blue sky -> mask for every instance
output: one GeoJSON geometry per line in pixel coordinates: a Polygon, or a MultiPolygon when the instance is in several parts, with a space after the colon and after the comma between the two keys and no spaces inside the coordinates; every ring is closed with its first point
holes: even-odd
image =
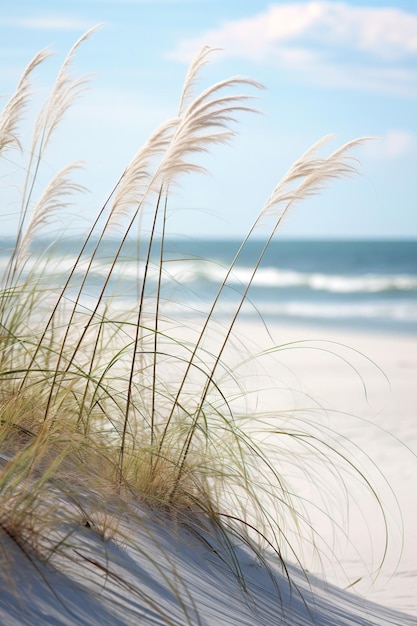
{"type": "MultiPolygon", "coordinates": [[[[413,1],[317,1],[289,2],[269,0],[66,0],[3,0],[0,21],[0,105],[11,94],[24,68],[36,51],[47,46],[56,53],[36,74],[34,100],[35,104],[52,84],[60,63],[75,40],[92,25],[103,24],[80,49],[73,65],[76,74],[92,73],[91,87],[75,104],[55,135],[41,173],[41,183],[66,163],[81,159],[86,167],[77,180],[91,190],[73,208],[80,226],[88,221],[102,204],[121,172],[154,127],[177,113],[179,97],[187,67],[194,54],[205,44],[223,49],[212,55],[212,62],[203,69],[201,88],[235,74],[252,77],[266,85],[256,104],[263,115],[244,114],[239,118],[238,135],[229,146],[215,146],[203,162],[210,174],[183,178],[171,201],[170,232],[190,236],[243,236],[282,175],[299,155],[324,134],[336,134],[338,144],[363,135],[377,137],[355,153],[361,162],[359,175],[349,180],[333,182],[322,194],[299,205],[283,224],[283,237],[417,237],[417,3],[413,1]]],[[[4,173],[14,162],[1,165],[0,180],[3,208],[5,200],[8,208],[0,218],[0,234],[13,233],[19,209],[13,195],[13,177],[4,173]]],[[[29,123],[25,123],[22,134],[28,133],[29,123]]]]}

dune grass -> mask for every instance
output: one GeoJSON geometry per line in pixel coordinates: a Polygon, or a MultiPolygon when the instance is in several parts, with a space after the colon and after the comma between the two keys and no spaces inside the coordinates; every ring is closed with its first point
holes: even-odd
{"type": "MultiPolygon", "coordinates": [[[[355,173],[356,160],[351,153],[363,140],[352,141],[323,156],[330,138],[320,140],[300,157],[273,189],[236,254],[205,317],[183,333],[184,322],[164,315],[163,284],[169,277],[169,256],[166,243],[170,193],[180,176],[203,171],[193,157],[233,138],[235,119],[254,110],[250,102],[261,85],[247,78],[226,78],[194,95],[198,78],[213,51],[206,47],[198,54],[186,77],[177,115],[157,128],[123,171],[107,201],[98,210],[71,267],[57,271],[57,285],[47,283],[55,263],[59,262],[59,244],[34,259],[33,246],[45,227],[84,190],[70,178],[79,164],[70,164],[56,174],[39,195],[38,180],[51,136],[86,80],[72,77],[71,68],[75,53],[91,31],[74,44],[36,120],[29,148],[20,138],[19,127],[30,100],[32,74],[48,55],[42,51],[32,60],[0,117],[0,158],[10,154],[23,161],[24,181],[20,199],[20,217],[0,290],[0,448],[2,465],[0,479],[0,529],[29,556],[50,560],[57,552],[65,554],[75,527],[85,525],[106,540],[119,536],[118,516],[134,502],[163,512],[178,523],[199,527],[220,537],[233,570],[244,588],[245,584],[233,547],[235,538],[250,546],[261,560],[263,546],[273,550],[285,569],[286,558],[300,559],[292,538],[309,527],[304,508],[279,468],[279,455],[292,455],[294,465],[303,470],[303,454],[337,469],[341,493],[345,492],[344,473],[355,473],[378,503],[378,494],[347,451],[325,439],[313,416],[285,417],[285,428],[271,427],[263,417],[235,412],[233,399],[245,393],[227,357],[238,317],[263,256],[283,219],[296,203],[320,190],[327,182],[355,173]],[[259,256],[230,319],[220,327],[216,322],[216,311],[247,242],[265,232],[265,224],[269,230],[259,248],[259,256]],[[117,310],[112,278],[123,263],[126,243],[135,238],[145,214],[149,228],[139,233],[137,298],[129,311],[117,310]],[[280,435],[281,449],[274,450],[254,435],[253,422],[259,430],[280,435]],[[84,300],[90,293],[90,278],[99,265],[103,274],[94,299],[84,300]],[[103,263],[102,249],[111,239],[115,253],[103,263]],[[155,289],[148,276],[157,277],[155,289]]],[[[242,360],[256,358],[245,353],[242,360]]]]}

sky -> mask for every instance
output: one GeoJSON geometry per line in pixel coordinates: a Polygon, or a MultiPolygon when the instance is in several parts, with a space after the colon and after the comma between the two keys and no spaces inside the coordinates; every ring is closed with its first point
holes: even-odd
{"type": "MultiPolygon", "coordinates": [[[[211,0],[60,0],[3,0],[0,16],[0,105],[1,109],[16,86],[23,69],[37,51],[46,47],[55,53],[34,73],[33,104],[22,127],[22,144],[26,153],[30,145],[30,121],[72,44],[91,26],[102,24],[79,49],[72,65],[75,75],[91,74],[89,89],[74,104],[54,136],[40,172],[39,187],[68,162],[83,161],[83,170],[77,173],[77,181],[90,191],[77,198],[70,220],[58,216],[58,229],[87,224],[105,201],[121,173],[154,128],[177,113],[182,86],[190,62],[204,44],[215,48],[198,82],[201,89],[232,75],[248,76],[266,86],[260,93],[249,89],[261,114],[242,113],[235,128],[237,135],[229,145],[214,146],[200,162],[209,172],[182,177],[171,198],[169,228],[172,235],[199,237],[244,237],[274,187],[290,166],[310,145],[327,134],[335,135],[331,148],[358,137],[373,137],[354,152],[360,162],[358,176],[333,182],[318,196],[297,205],[282,224],[282,237],[300,238],[417,238],[417,4],[415,0],[347,1],[211,0]]],[[[9,153],[0,170],[0,190],[3,208],[0,217],[0,235],[14,234],[18,217],[18,156],[9,153]]]]}

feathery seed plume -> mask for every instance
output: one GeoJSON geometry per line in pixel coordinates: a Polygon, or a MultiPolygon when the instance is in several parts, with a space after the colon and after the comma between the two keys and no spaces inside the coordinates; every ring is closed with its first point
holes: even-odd
{"type": "Polygon", "coordinates": [[[17,127],[21,120],[28,103],[30,95],[31,79],[31,75],[35,68],[45,60],[50,54],[46,51],[40,51],[33,58],[26,68],[22,76],[14,93],[9,100],[3,110],[0,116],[0,154],[7,148],[16,147],[21,149],[20,141],[17,135],[17,127]]]}

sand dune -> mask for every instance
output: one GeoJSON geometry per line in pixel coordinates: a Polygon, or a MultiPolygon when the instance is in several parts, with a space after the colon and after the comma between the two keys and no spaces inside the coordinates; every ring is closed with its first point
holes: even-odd
{"type": "MultiPolygon", "coordinates": [[[[316,532],[319,554],[300,539],[299,546],[308,574],[295,565],[287,562],[290,581],[278,560],[265,554],[278,583],[275,588],[267,571],[244,545],[234,545],[246,586],[243,591],[233,562],[217,538],[199,529],[201,536],[157,513],[143,508],[136,519],[127,515],[120,520],[119,536],[104,542],[92,528],[73,528],[68,550],[73,558],[63,560],[57,554],[49,564],[29,563],[9,537],[2,535],[1,543],[10,564],[9,582],[0,592],[0,622],[6,626],[44,624],[58,625],[187,624],[254,626],[277,624],[335,626],[360,625],[401,626],[417,624],[416,566],[417,554],[417,514],[415,480],[417,473],[417,337],[393,335],[375,335],[279,325],[269,329],[276,344],[292,343],[285,350],[260,358],[262,376],[248,382],[260,391],[249,398],[272,420],[285,406],[305,410],[319,407],[328,427],[336,433],[336,443],[345,437],[359,446],[355,460],[376,484],[385,511],[389,534],[386,558],[381,571],[373,572],[384,549],[380,511],[360,490],[353,494],[348,517],[343,510],[344,495],[334,498],[335,505],[328,508],[343,531],[335,540],[335,526],[310,506],[311,521],[316,532]],[[279,380],[282,384],[276,387],[270,382],[279,380]],[[361,355],[366,354],[378,367],[361,355]]],[[[239,339],[266,347],[272,342],[260,325],[244,324],[238,327],[239,339]]],[[[312,501],[311,485],[301,475],[292,475],[298,496],[312,501]]],[[[328,476],[321,476],[325,494],[328,476]]]]}

